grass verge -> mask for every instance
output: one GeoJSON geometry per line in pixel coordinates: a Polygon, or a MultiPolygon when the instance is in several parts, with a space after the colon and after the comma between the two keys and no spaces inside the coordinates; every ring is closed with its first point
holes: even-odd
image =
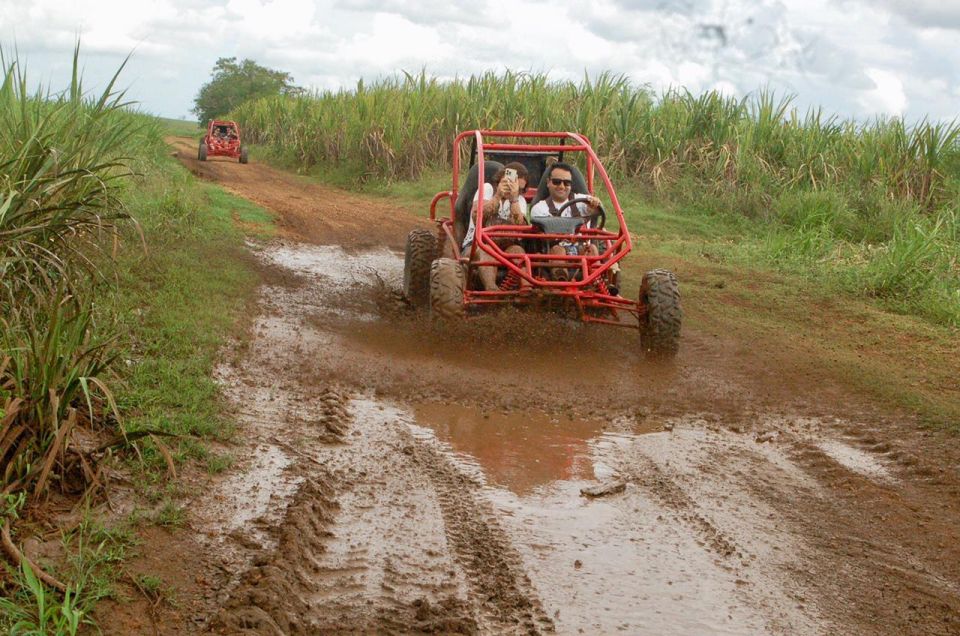
{"type": "MultiPolygon", "coordinates": [[[[95,321],[115,324],[122,337],[116,345],[120,356],[114,393],[128,434],[141,430],[165,432],[163,445],[145,437],[130,467],[134,482],[144,500],[160,502],[153,515],[138,517],[137,523],[151,522],[167,526],[179,524],[183,514],[165,487],[168,464],[195,458],[212,471],[221,470],[227,460],[209,452],[208,439],[229,439],[233,424],[224,409],[213,374],[219,351],[229,339],[244,337],[246,316],[259,280],[244,244],[245,237],[269,238],[273,231],[270,214],[215,187],[198,181],[169,156],[166,146],[158,146],[151,155],[137,158],[134,170],[140,175],[119,195],[140,228],[127,228],[109,271],[113,273],[96,284],[95,321]]],[[[100,598],[114,595],[113,584],[122,571],[121,563],[135,545],[133,529],[121,524],[114,527],[92,529],[90,521],[64,541],[62,552],[66,557],[48,565],[70,587],[65,597],[44,587],[28,569],[8,570],[0,633],[33,628],[38,633],[76,633],[100,598]]],[[[17,538],[21,541],[28,535],[21,531],[17,538]]]]}

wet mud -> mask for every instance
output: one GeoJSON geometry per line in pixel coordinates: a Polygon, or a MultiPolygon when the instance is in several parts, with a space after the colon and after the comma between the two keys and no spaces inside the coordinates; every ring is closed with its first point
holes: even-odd
{"type": "MultiPolygon", "coordinates": [[[[633,331],[580,326],[557,316],[510,311],[443,328],[410,309],[398,295],[402,253],[351,241],[349,230],[300,223],[310,234],[254,247],[264,278],[249,343],[228,356],[217,374],[241,425],[237,466],[210,485],[191,507],[193,522],[223,572],[195,624],[197,632],[232,634],[417,633],[510,634],[960,634],[960,489],[952,450],[931,450],[914,422],[880,412],[859,397],[778,366],[773,357],[717,334],[686,331],[678,360],[668,364],[644,361],[633,331]]],[[[277,176],[282,197],[262,188],[257,197],[283,215],[292,184],[277,176]]],[[[395,229],[412,224],[395,211],[381,224],[395,229]]],[[[175,611],[157,631],[174,634],[175,611]]],[[[274,184],[273,172],[259,166],[263,183],[274,184]]]]}

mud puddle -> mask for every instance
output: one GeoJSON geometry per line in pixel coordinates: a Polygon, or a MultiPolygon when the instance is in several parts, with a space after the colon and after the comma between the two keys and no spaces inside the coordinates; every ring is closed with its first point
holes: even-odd
{"type": "MultiPolygon", "coordinates": [[[[426,403],[414,405],[403,419],[420,442],[437,446],[449,461],[474,479],[519,553],[543,607],[560,633],[731,634],[760,634],[783,630],[816,631],[816,616],[796,610],[767,553],[759,573],[750,573],[744,563],[763,551],[755,545],[750,557],[733,553],[739,550],[710,519],[723,517],[714,509],[697,512],[695,503],[679,501],[685,488],[656,468],[657,463],[682,465],[698,445],[713,443],[691,427],[695,417],[677,421],[589,420],[522,411],[498,412],[457,405],[426,403]],[[626,480],[625,491],[595,500],[581,495],[585,485],[626,480]],[[657,490],[634,473],[639,453],[667,485],[657,490]]],[[[764,527],[754,519],[724,520],[748,534],[764,527]]],[[[768,540],[782,547],[795,547],[790,539],[760,534],[759,543],[768,540]]]]}
{"type": "MultiPolygon", "coordinates": [[[[537,487],[561,480],[574,481],[594,480],[602,469],[595,466],[591,448],[599,439],[620,434],[604,432],[611,423],[601,420],[584,419],[562,415],[553,415],[538,411],[501,411],[468,406],[429,402],[412,405],[413,414],[418,426],[429,428],[439,440],[447,444],[469,466],[477,465],[490,485],[504,487],[520,495],[528,493],[537,487]]],[[[635,432],[652,432],[661,428],[657,424],[648,430],[635,432]]],[[[423,437],[423,431],[418,429],[417,433],[423,437]]]]}
{"type": "MultiPolygon", "coordinates": [[[[412,625],[426,615],[424,627],[442,625],[483,633],[555,631],[562,633],[764,633],[795,630],[816,632],[816,612],[795,610],[778,567],[796,565],[797,543],[761,518],[769,512],[715,471],[700,484],[698,474],[720,454],[747,452],[740,437],[707,434],[699,417],[647,416],[649,408],[617,408],[612,394],[628,374],[591,384],[588,408],[580,408],[576,390],[550,391],[541,396],[546,411],[509,405],[536,402],[515,386],[546,386],[556,374],[556,360],[537,354],[545,346],[577,344],[584,363],[595,364],[598,352],[609,350],[606,332],[557,335],[541,318],[523,343],[514,342],[506,356],[448,354],[459,343],[479,352],[480,322],[437,335],[407,316],[397,323],[378,315],[377,296],[396,283],[403,264],[396,253],[353,254],[335,247],[282,247],[262,253],[268,263],[295,273],[302,282],[293,288],[272,287],[263,294],[272,312],[259,320],[253,356],[271,376],[257,379],[256,406],[266,416],[285,408],[287,420],[311,402],[310,383],[335,381],[356,391],[347,408],[351,424],[341,443],[307,449],[331,495],[319,508],[330,517],[295,544],[281,543],[271,572],[285,592],[257,605],[275,619],[290,612],[289,598],[310,609],[289,625],[294,633],[357,626],[373,629],[412,625]],[[618,480],[626,481],[625,491],[596,500],[580,495],[583,488],[618,480]],[[368,325],[361,346],[351,342],[350,323],[368,325]],[[723,505],[736,499],[751,512],[728,515],[723,505]],[[306,572],[290,558],[301,553],[306,572]],[[763,547],[777,543],[776,555],[763,547]]],[[[287,518],[298,519],[305,502],[296,498],[287,518]]],[[[748,470],[741,462],[730,459],[729,474],[748,470]]],[[[684,374],[650,368],[651,373],[666,379],[684,374]]],[[[792,467],[789,459],[768,451],[768,455],[792,467]]]]}

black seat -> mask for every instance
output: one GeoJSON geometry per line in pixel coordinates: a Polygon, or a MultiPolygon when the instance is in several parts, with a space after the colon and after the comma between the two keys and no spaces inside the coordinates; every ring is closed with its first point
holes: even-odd
{"type": "MultiPolygon", "coordinates": [[[[459,191],[455,206],[454,228],[458,246],[462,243],[469,226],[469,219],[474,195],[477,191],[478,184],[479,164],[475,164],[469,170],[463,186],[459,191]]],[[[484,162],[484,177],[486,182],[492,185],[494,175],[504,167],[500,162],[488,160],[484,162]]]]}
{"type": "Polygon", "coordinates": [[[488,160],[501,162],[505,165],[512,162],[518,162],[525,166],[529,176],[527,180],[528,186],[533,186],[538,184],[543,173],[547,169],[548,161],[555,162],[557,159],[557,155],[549,152],[537,151],[504,150],[502,151],[486,151],[485,156],[488,160]]]}

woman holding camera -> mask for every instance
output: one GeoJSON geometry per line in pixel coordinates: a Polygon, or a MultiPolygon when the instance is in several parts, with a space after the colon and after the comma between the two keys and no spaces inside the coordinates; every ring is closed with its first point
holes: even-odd
{"type": "MultiPolygon", "coordinates": [[[[527,187],[528,177],[528,170],[520,162],[511,162],[496,172],[493,179],[493,184],[483,183],[483,227],[494,225],[526,225],[527,204],[523,194],[527,187]]],[[[469,253],[474,238],[479,190],[475,195],[470,217],[470,223],[462,247],[463,253],[469,253]]],[[[498,289],[496,282],[496,268],[491,266],[478,267],[479,276],[485,291],[494,291],[498,289]]],[[[498,243],[507,254],[524,254],[523,248],[511,239],[502,239],[503,243],[498,243]]],[[[474,255],[474,263],[495,262],[494,257],[479,248],[474,255]]]]}

